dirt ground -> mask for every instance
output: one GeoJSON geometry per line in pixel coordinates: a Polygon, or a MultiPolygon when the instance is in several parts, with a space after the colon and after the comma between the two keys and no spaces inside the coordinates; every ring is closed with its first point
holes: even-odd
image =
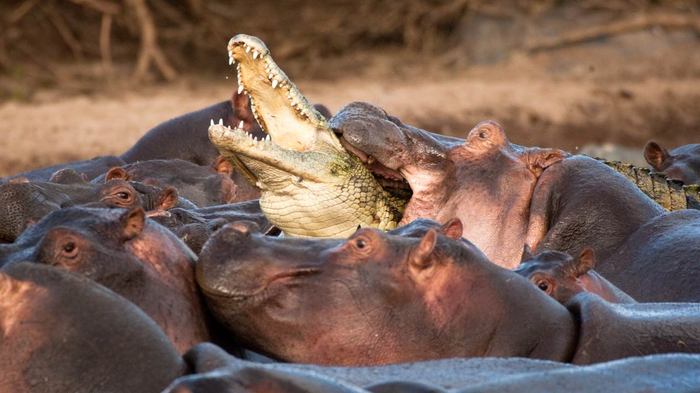
{"type": "MultiPolygon", "coordinates": [[[[491,59],[488,54],[500,41],[488,34],[485,41],[473,40],[470,47],[460,47],[436,57],[399,49],[357,52],[350,60],[317,60],[308,66],[325,70],[317,78],[312,75],[300,80],[289,74],[311,101],[325,104],[334,112],[349,102],[360,100],[377,104],[408,123],[433,131],[462,136],[481,119],[495,119],[504,125],[511,140],[519,144],[559,147],[578,152],[602,145],[604,150],[621,150],[616,146],[632,148],[629,160],[642,164],[640,150],[646,141],[652,138],[668,146],[700,142],[700,39],[693,31],[652,29],[632,32],[600,40],[534,53],[511,51],[507,57],[491,59]],[[473,61],[462,61],[471,56],[473,61]]],[[[68,94],[59,88],[38,92],[29,102],[9,101],[0,103],[0,176],[61,162],[123,152],[150,128],[165,120],[228,98],[235,87],[234,73],[230,69],[212,77],[184,75],[175,83],[157,85],[102,88],[88,94],[68,94]]]]}

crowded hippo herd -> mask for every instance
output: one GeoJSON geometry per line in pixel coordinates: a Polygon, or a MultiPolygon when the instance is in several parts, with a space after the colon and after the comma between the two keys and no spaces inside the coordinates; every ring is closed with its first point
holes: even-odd
{"type": "MultiPolygon", "coordinates": [[[[443,136],[405,124],[374,105],[355,101],[333,115],[322,105],[310,105],[272,60],[266,47],[255,37],[237,35],[228,44],[230,63],[238,69],[238,89],[230,99],[157,125],[124,154],[53,166],[11,176],[0,181],[0,392],[468,392],[700,392],[700,210],[667,211],[626,178],[599,160],[556,149],[513,145],[497,121],[482,121],[460,138],[443,136]],[[303,231],[312,227],[319,231],[353,229],[344,236],[316,236],[303,231]]],[[[643,152],[653,171],[689,185],[700,182],[700,143],[668,150],[650,141],[643,152]]]]}

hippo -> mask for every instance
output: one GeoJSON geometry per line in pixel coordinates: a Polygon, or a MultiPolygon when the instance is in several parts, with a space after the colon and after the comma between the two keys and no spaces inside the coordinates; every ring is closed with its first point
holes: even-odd
{"type": "Polygon", "coordinates": [[[666,303],[636,304],[612,304],[593,294],[579,293],[565,305],[560,304],[518,274],[493,263],[469,241],[452,239],[431,228],[421,238],[392,235],[364,227],[347,239],[301,239],[268,237],[234,223],[221,228],[204,246],[197,267],[197,280],[214,316],[252,349],[282,361],[336,365],[373,365],[454,357],[521,357],[587,364],[646,354],[700,351],[700,304],[666,303]]]}
{"type": "Polygon", "coordinates": [[[6,178],[8,180],[15,178],[25,178],[31,181],[49,181],[55,172],[65,169],[71,169],[84,176],[86,180],[92,179],[104,173],[112,167],[119,166],[127,163],[120,158],[115,156],[100,156],[91,159],[64,163],[20,173],[6,178]]]}
{"type": "Polygon", "coordinates": [[[622,176],[603,163],[585,156],[572,156],[558,149],[519,146],[508,141],[504,128],[492,120],[478,123],[463,139],[438,135],[405,124],[369,103],[350,103],[331,119],[331,125],[346,148],[364,161],[375,175],[397,180],[405,180],[413,191],[403,215],[403,224],[420,217],[444,221],[455,216],[470,224],[464,230],[464,236],[476,245],[495,263],[510,268],[517,267],[525,243],[535,250],[541,247],[578,255],[585,246],[591,246],[601,260],[610,255],[628,235],[651,218],[663,213],[663,209],[622,176]]]}
{"type": "Polygon", "coordinates": [[[655,141],[648,141],[644,148],[644,157],[653,170],[663,174],[668,178],[679,181],[687,185],[694,184],[700,184],[700,144],[690,144],[677,147],[669,152],[663,147],[655,141]]]}
{"type": "Polygon", "coordinates": [[[194,209],[176,208],[151,214],[150,218],[169,229],[174,233],[193,251],[198,254],[205,243],[211,235],[226,224],[237,221],[247,221],[254,222],[260,230],[267,233],[272,232],[274,229],[260,209],[258,199],[244,202],[194,209]]]}
{"type": "Polygon", "coordinates": [[[179,159],[141,161],[110,169],[107,173],[94,179],[92,183],[100,183],[116,179],[128,181],[134,181],[163,188],[172,187],[178,191],[178,195],[190,201],[197,207],[204,207],[259,198],[259,191],[244,178],[235,183],[231,176],[235,173],[233,166],[225,159],[218,157],[212,166],[203,166],[179,159]]]}
{"type": "MultiPolygon", "coordinates": [[[[212,165],[219,154],[218,150],[210,142],[208,136],[208,128],[211,120],[218,121],[220,118],[225,126],[239,126],[259,139],[266,136],[255,120],[250,108],[250,102],[248,96],[244,93],[233,92],[231,99],[223,101],[205,108],[186,114],[164,122],[151,129],[119,158],[127,163],[159,159],[180,159],[204,166],[212,165]]],[[[323,105],[315,106],[321,113],[330,118],[330,111],[323,105]]]]}
{"type": "Polygon", "coordinates": [[[119,295],[88,279],[55,267],[23,262],[0,269],[0,360],[0,392],[32,393],[121,392],[148,393],[160,391],[187,370],[179,353],[157,325],[139,309],[119,295]]]}
{"type": "Polygon", "coordinates": [[[700,211],[689,209],[666,213],[651,220],[630,235],[614,254],[605,260],[601,260],[596,266],[596,271],[639,302],[700,302],[700,265],[697,260],[700,253],[700,211]]]}
{"type": "Polygon", "coordinates": [[[124,161],[130,163],[159,159],[180,159],[204,166],[212,165],[219,153],[210,142],[207,133],[207,128],[212,120],[222,119],[223,123],[230,126],[237,125],[242,121],[242,126],[250,132],[264,136],[254,119],[250,110],[248,98],[245,94],[234,93],[231,98],[196,111],[188,113],[162,123],[151,129],[130,148],[119,157],[124,161]]]}
{"type": "Polygon", "coordinates": [[[164,392],[184,392],[209,393],[232,390],[254,372],[258,381],[272,380],[287,386],[297,386],[296,382],[308,387],[317,378],[316,383],[321,383],[325,390],[300,390],[303,391],[324,392],[339,388],[353,388],[360,391],[440,392],[450,387],[454,389],[517,374],[524,374],[561,369],[570,369],[576,367],[568,364],[541,360],[514,358],[480,358],[468,359],[458,358],[392,365],[365,367],[331,367],[307,364],[279,363],[261,364],[234,357],[210,342],[197,345],[185,354],[184,358],[193,374],[176,379],[164,392]],[[407,390],[410,388],[430,388],[439,390],[407,390]],[[381,390],[390,388],[395,390],[381,390]]]}
{"type": "Polygon", "coordinates": [[[195,344],[209,340],[210,336],[206,323],[206,315],[194,279],[194,265],[196,257],[178,238],[165,228],[146,218],[143,209],[108,209],[72,207],[53,212],[24,232],[13,244],[0,247],[0,267],[25,261],[54,266],[83,275],[123,296],[144,310],[163,330],[182,353],[195,344]]]}
{"type": "Polygon", "coordinates": [[[461,393],[482,392],[570,392],[593,393],[604,391],[629,392],[652,391],[695,392],[700,382],[700,355],[670,354],[633,357],[587,366],[577,366],[565,363],[519,358],[493,358],[449,359],[373,367],[330,367],[296,364],[258,364],[235,358],[215,346],[206,343],[197,345],[184,356],[194,374],[178,378],[164,392],[212,393],[224,391],[235,391],[243,384],[249,391],[356,392],[391,393],[395,392],[428,393],[457,392],[461,393]],[[263,386],[278,389],[260,390],[263,386]]]}
{"type": "Polygon", "coordinates": [[[36,222],[49,213],[65,207],[80,205],[90,205],[96,207],[120,207],[125,208],[142,207],[150,211],[155,210],[165,210],[177,206],[177,192],[171,188],[163,189],[120,180],[114,180],[101,184],[92,184],[82,181],[65,184],[49,182],[41,182],[19,181],[14,180],[7,184],[0,185],[0,242],[13,242],[28,226],[36,222]]]}
{"type": "Polygon", "coordinates": [[[544,251],[533,256],[525,245],[522,262],[514,271],[530,280],[537,287],[563,304],[567,303],[572,297],[581,292],[591,292],[610,302],[617,303],[635,303],[635,300],[608,281],[594,270],[596,261],[594,251],[590,248],[584,248],[581,253],[575,258],[568,254],[555,251],[544,251]]]}

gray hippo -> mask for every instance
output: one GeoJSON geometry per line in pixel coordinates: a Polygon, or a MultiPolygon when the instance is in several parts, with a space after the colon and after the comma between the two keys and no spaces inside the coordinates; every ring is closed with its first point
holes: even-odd
{"type": "Polygon", "coordinates": [[[210,340],[203,303],[200,298],[194,277],[195,255],[173,234],[165,228],[146,218],[143,209],[102,209],[78,207],[70,207],[53,212],[23,233],[14,244],[0,246],[0,266],[6,266],[25,261],[54,266],[86,276],[121,295],[138,306],[156,322],[182,353],[197,343],[210,340]]]}
{"type": "Polygon", "coordinates": [[[125,392],[142,393],[158,392],[186,371],[186,366],[174,346],[155,323],[133,304],[95,282],[58,268],[26,262],[3,267],[0,271],[0,390],[4,392],[31,393],[86,393],[90,392],[119,393],[125,392]]]}
{"type": "Polygon", "coordinates": [[[197,267],[197,280],[213,313],[231,332],[252,349],[283,361],[340,365],[373,365],[455,357],[520,357],[586,364],[639,355],[678,352],[700,352],[700,305],[675,303],[629,304],[612,304],[592,294],[582,293],[572,298],[564,307],[518,274],[492,263],[478,248],[465,239],[454,240],[431,228],[421,237],[403,237],[363,228],[346,240],[279,239],[266,236],[235,223],[226,226],[213,235],[203,249],[197,267]]]}

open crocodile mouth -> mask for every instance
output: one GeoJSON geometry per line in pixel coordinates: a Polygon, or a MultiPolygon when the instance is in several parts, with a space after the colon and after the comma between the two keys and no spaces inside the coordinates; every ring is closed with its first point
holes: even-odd
{"type": "MultiPolygon", "coordinates": [[[[298,151],[306,151],[314,148],[317,137],[321,138],[329,144],[338,148],[344,148],[362,161],[382,187],[394,195],[403,199],[409,199],[411,195],[411,188],[400,173],[381,164],[344,142],[341,136],[334,137],[326,119],[311,105],[305,97],[273,60],[269,50],[263,42],[256,37],[240,34],[233,37],[228,44],[229,64],[237,66],[238,93],[245,93],[249,98],[253,115],[260,126],[269,136],[261,141],[250,135],[245,138],[246,131],[239,126],[235,128],[236,138],[250,147],[268,149],[272,143],[286,149],[298,151]]],[[[268,165],[279,168],[279,160],[273,162],[263,162],[268,165]]]]}
{"type": "Polygon", "coordinates": [[[229,63],[236,66],[239,94],[244,93],[248,96],[253,114],[260,127],[271,136],[275,143],[281,147],[301,152],[314,149],[317,138],[321,138],[332,145],[337,144],[326,130],[330,130],[326,119],[316,110],[273,60],[268,49],[262,41],[256,37],[240,34],[233,37],[228,44],[229,63]]]}

